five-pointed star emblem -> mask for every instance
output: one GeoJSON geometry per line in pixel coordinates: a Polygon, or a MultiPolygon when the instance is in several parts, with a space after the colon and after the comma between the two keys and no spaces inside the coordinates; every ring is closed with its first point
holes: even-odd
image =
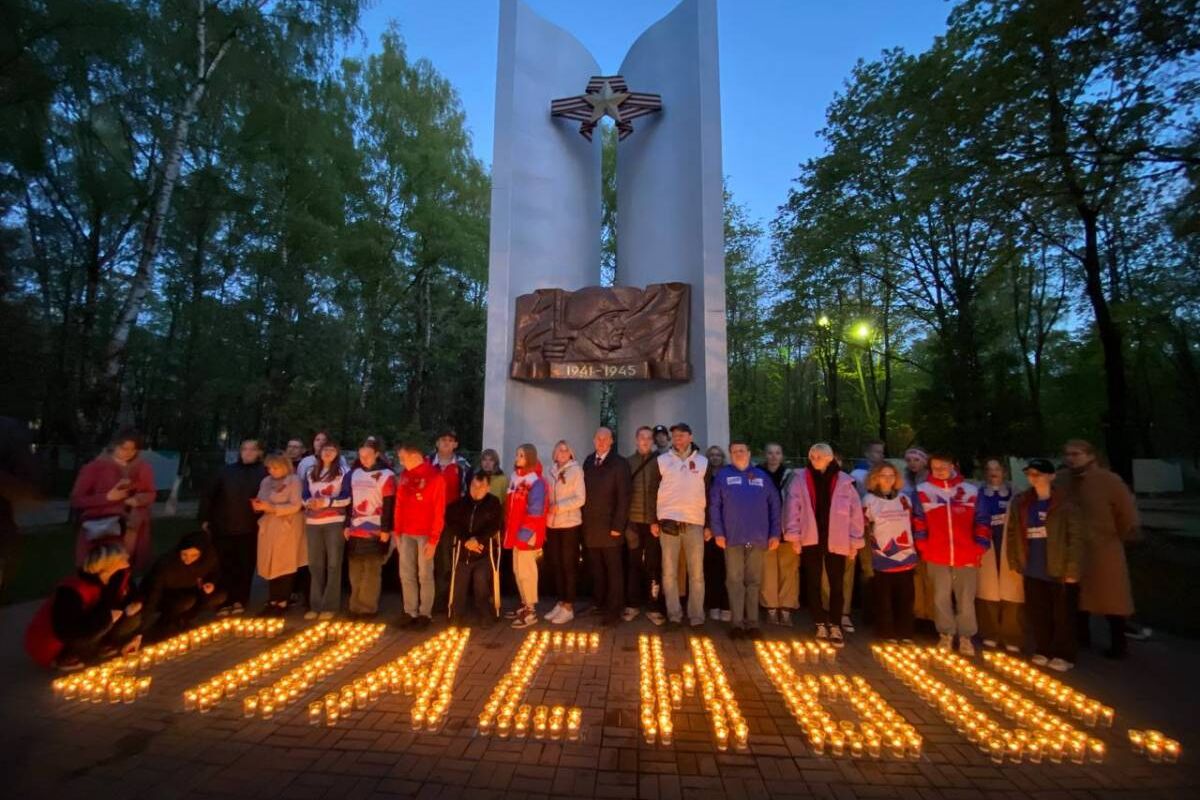
{"type": "Polygon", "coordinates": [[[619,106],[629,98],[630,92],[614,92],[609,81],[604,81],[600,90],[596,92],[585,94],[584,98],[592,107],[590,121],[595,122],[604,116],[610,116],[616,121],[621,121],[621,116],[619,106]]]}

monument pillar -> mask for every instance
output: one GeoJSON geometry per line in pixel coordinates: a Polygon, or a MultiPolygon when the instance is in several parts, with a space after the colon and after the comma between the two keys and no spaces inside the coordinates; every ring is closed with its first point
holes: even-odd
{"type": "Polygon", "coordinates": [[[549,462],[551,445],[560,437],[571,437],[575,446],[584,447],[599,419],[599,390],[593,382],[569,381],[528,382],[509,379],[516,297],[544,288],[578,289],[599,282],[601,211],[600,140],[587,141],[571,128],[556,123],[549,114],[550,99],[576,92],[601,70],[589,52],[571,35],[541,18],[517,0],[501,0],[500,15],[491,203],[487,337],[482,446],[497,448],[507,469],[517,446],[526,441],[536,445],[543,460],[549,462]]]}
{"type": "Polygon", "coordinates": [[[623,447],[627,447],[636,426],[685,421],[692,426],[697,444],[727,446],[729,436],[723,229],[723,189],[716,0],[686,0],[644,33],[630,49],[619,71],[629,85],[662,95],[662,113],[639,119],[636,133],[619,144],[617,159],[617,284],[635,286],[671,281],[691,284],[689,351],[693,368],[690,382],[621,382],[617,384],[618,417],[623,447]]]}

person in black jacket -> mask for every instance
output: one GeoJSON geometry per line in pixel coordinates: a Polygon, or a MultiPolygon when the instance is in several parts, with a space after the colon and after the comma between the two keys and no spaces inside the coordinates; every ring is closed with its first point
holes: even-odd
{"type": "Polygon", "coordinates": [[[583,466],[586,500],[582,513],[583,536],[592,570],[595,608],[603,612],[603,625],[616,625],[622,620],[623,600],[622,544],[628,519],[631,490],[631,473],[627,461],[613,449],[613,433],[606,427],[600,427],[593,438],[595,451],[585,459],[583,466]]]}
{"type": "Polygon", "coordinates": [[[496,622],[496,610],[493,604],[493,589],[496,576],[492,558],[493,548],[498,558],[502,520],[501,502],[490,492],[490,475],[478,471],[471,477],[467,495],[456,500],[446,510],[444,536],[448,536],[457,542],[450,613],[451,619],[465,619],[468,606],[468,593],[472,594],[482,627],[489,627],[496,622]]]}
{"type": "Polygon", "coordinates": [[[146,636],[153,641],[178,632],[187,627],[201,611],[218,609],[227,599],[227,592],[219,588],[219,561],[208,535],[201,530],[184,535],[173,549],[156,560],[141,587],[145,617],[149,626],[146,636]]]}
{"type": "Polygon", "coordinates": [[[243,613],[248,603],[256,563],[258,520],[259,514],[251,504],[268,472],[262,462],[263,450],[258,440],[248,439],[241,443],[239,461],[222,468],[206,492],[200,497],[199,516],[202,529],[210,535],[225,576],[229,602],[218,611],[219,616],[243,613]]]}

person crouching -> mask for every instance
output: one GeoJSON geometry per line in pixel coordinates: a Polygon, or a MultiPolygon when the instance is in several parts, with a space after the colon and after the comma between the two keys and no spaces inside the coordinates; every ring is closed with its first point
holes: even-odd
{"type": "Polygon", "coordinates": [[[101,544],[88,551],[78,572],[60,582],[54,592],[39,608],[26,631],[24,643],[27,652],[37,665],[68,671],[82,668],[85,661],[113,657],[118,651],[125,654],[135,651],[140,643],[141,603],[130,599],[130,563],[125,548],[116,544],[101,544]]]}

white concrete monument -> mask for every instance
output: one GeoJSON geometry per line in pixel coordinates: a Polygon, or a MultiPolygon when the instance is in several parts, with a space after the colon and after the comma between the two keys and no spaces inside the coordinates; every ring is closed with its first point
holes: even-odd
{"type": "Polygon", "coordinates": [[[506,463],[520,443],[533,442],[547,461],[552,442],[567,437],[582,451],[599,421],[599,380],[617,380],[618,420],[625,450],[637,425],[687,421],[700,444],[726,444],[729,436],[724,287],[721,144],[715,0],[686,0],[642,35],[628,52],[618,76],[606,76],[581,43],[514,0],[501,0],[492,198],[483,446],[499,448],[506,463]],[[601,116],[615,118],[621,138],[617,154],[617,287],[577,291],[600,283],[600,148],[592,132],[601,116]]]}

